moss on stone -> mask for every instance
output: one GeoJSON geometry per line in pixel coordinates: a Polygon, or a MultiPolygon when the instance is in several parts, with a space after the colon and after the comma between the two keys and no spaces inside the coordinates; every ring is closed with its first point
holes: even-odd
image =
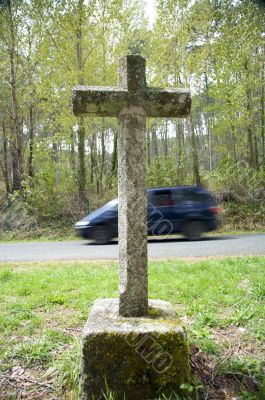
{"type": "MultiPolygon", "coordinates": [[[[179,392],[180,384],[189,382],[190,377],[188,343],[185,329],[180,325],[174,315],[173,307],[169,303],[161,302],[162,307],[156,306],[149,307],[149,316],[145,318],[127,318],[115,317],[115,311],[111,314],[106,309],[105,322],[99,321],[100,329],[93,330],[94,324],[90,323],[90,329],[83,339],[83,361],[84,391],[87,395],[86,399],[90,399],[93,392],[97,399],[103,399],[100,393],[106,379],[111,390],[117,393],[117,399],[123,399],[123,395],[126,394],[126,400],[145,399],[155,398],[157,391],[162,388],[165,392],[173,390],[179,392]],[[165,311],[165,303],[169,311],[165,311]]],[[[113,308],[116,303],[111,303],[113,308]]]]}

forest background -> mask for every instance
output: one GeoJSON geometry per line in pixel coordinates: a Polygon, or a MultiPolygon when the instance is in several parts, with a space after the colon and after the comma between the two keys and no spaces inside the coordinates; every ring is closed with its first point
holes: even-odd
{"type": "Polygon", "coordinates": [[[147,182],[149,187],[185,184],[200,184],[214,192],[220,202],[224,202],[225,230],[265,230],[265,224],[265,101],[264,97],[265,75],[265,3],[248,0],[156,0],[156,18],[152,24],[146,16],[145,0],[1,0],[0,5],[0,238],[21,238],[43,236],[69,235],[74,221],[117,195],[117,119],[73,117],[71,104],[72,88],[78,84],[108,86],[117,84],[117,62],[119,57],[126,54],[141,54],[147,61],[147,79],[150,86],[190,88],[193,100],[191,115],[186,119],[148,119],[146,134],[147,164],[147,182]]]}

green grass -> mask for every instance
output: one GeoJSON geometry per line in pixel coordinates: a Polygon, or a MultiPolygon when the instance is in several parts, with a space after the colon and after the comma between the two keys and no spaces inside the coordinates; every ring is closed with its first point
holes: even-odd
{"type": "MultiPolygon", "coordinates": [[[[48,263],[0,264],[0,271],[0,374],[7,374],[14,365],[20,365],[24,368],[40,367],[46,370],[52,367],[56,368],[55,385],[59,398],[77,399],[80,393],[79,380],[80,345],[79,340],[82,328],[88,316],[89,310],[94,300],[101,297],[118,297],[117,263],[113,262],[97,263],[75,262],[54,262],[48,263]],[[63,397],[66,391],[68,397],[63,397]]],[[[261,350],[265,340],[265,257],[253,257],[237,258],[230,258],[193,261],[161,261],[149,262],[149,297],[167,300],[174,304],[180,315],[188,320],[191,343],[200,347],[204,353],[216,358],[220,372],[228,376],[234,375],[240,380],[242,387],[241,394],[242,398],[259,399],[265,392],[262,370],[264,366],[264,354],[261,350]],[[229,341],[232,336],[227,334],[232,327],[234,332],[241,332],[240,343],[247,348],[247,353],[228,354],[229,342],[215,339],[221,331],[221,338],[227,336],[229,341]],[[258,393],[250,394],[245,386],[245,381],[251,377],[256,383],[258,393]],[[248,343],[254,345],[259,351],[249,350],[248,343]]]]}

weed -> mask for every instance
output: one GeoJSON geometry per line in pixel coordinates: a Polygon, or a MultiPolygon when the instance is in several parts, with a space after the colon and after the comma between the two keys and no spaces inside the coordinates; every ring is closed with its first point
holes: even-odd
{"type": "Polygon", "coordinates": [[[58,371],[58,387],[62,388],[67,394],[71,393],[71,398],[75,399],[79,399],[81,396],[81,378],[80,374],[81,356],[81,349],[80,342],[76,339],[72,341],[70,349],[62,352],[54,361],[54,365],[58,371]]]}
{"type": "Polygon", "coordinates": [[[250,378],[255,381],[263,380],[263,375],[262,368],[265,364],[263,362],[253,358],[247,357],[243,357],[233,356],[220,364],[219,367],[222,372],[228,375],[237,375],[239,379],[242,378],[250,378]]]}
{"type": "Polygon", "coordinates": [[[4,269],[0,271],[0,282],[3,283],[4,283],[12,279],[13,278],[13,274],[11,270],[9,269],[4,269]]]}
{"type": "Polygon", "coordinates": [[[197,328],[197,324],[195,327],[191,327],[190,333],[190,337],[193,343],[197,345],[204,351],[208,353],[216,354],[220,354],[221,348],[215,343],[213,334],[205,327],[202,327],[200,324],[197,328]]]}
{"type": "Polygon", "coordinates": [[[46,362],[51,361],[52,357],[51,352],[54,348],[53,344],[44,338],[37,340],[29,340],[26,342],[18,343],[14,345],[11,351],[7,350],[3,352],[3,358],[8,360],[12,359],[19,360],[27,366],[38,364],[42,364],[46,362]]]}

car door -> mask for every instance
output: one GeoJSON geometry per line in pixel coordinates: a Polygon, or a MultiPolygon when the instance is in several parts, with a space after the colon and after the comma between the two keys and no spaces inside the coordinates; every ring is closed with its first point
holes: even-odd
{"type": "Polygon", "coordinates": [[[184,219],[188,221],[189,220],[199,220],[203,218],[202,212],[204,207],[204,202],[205,196],[204,194],[194,190],[193,188],[188,188],[184,190],[183,191],[184,219]]]}
{"type": "Polygon", "coordinates": [[[173,198],[171,189],[159,189],[148,192],[148,235],[164,235],[170,234],[174,232],[174,226],[176,217],[175,214],[175,206],[173,198]]]}
{"type": "Polygon", "coordinates": [[[112,206],[106,211],[104,213],[102,216],[102,223],[111,227],[113,237],[118,237],[118,203],[117,203],[112,206]]]}

